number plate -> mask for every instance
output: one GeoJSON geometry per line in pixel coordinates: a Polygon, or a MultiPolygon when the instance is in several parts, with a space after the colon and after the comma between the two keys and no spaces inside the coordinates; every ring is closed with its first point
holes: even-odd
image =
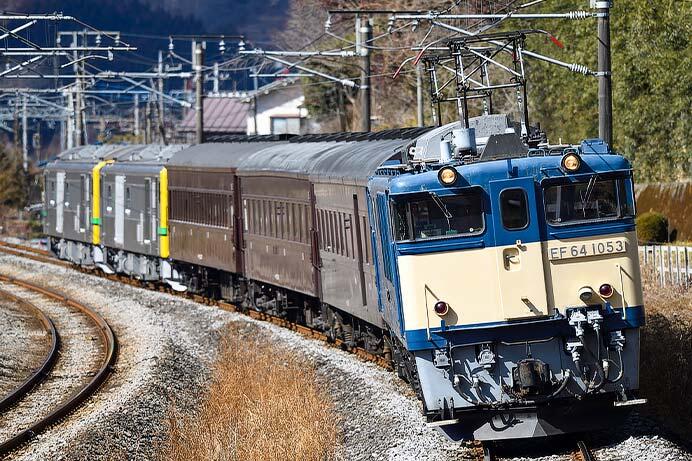
{"type": "Polygon", "coordinates": [[[560,246],[555,246],[548,249],[548,255],[550,260],[559,260],[609,254],[625,253],[627,250],[627,243],[625,239],[614,239],[610,240],[606,240],[573,244],[560,246]]]}

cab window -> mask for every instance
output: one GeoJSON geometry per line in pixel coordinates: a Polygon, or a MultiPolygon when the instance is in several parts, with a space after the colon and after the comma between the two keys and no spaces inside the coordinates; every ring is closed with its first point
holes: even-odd
{"type": "Polygon", "coordinates": [[[457,194],[441,196],[433,192],[395,197],[393,201],[394,233],[397,241],[412,241],[474,235],[484,232],[484,219],[482,201],[482,191],[478,187],[464,190],[460,190],[457,194]]]}
{"type": "Polygon", "coordinates": [[[585,181],[545,186],[544,191],[545,209],[547,222],[552,225],[560,225],[584,222],[604,221],[624,218],[634,216],[634,200],[630,178],[600,178],[597,174],[585,181]]]}
{"type": "Polygon", "coordinates": [[[529,221],[526,192],[520,188],[504,189],[500,194],[500,206],[503,226],[508,230],[518,230],[527,228],[529,221]]]}

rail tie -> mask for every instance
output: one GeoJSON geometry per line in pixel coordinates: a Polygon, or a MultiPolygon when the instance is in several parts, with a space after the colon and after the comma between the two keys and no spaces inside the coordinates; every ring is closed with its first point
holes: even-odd
{"type": "MultiPolygon", "coordinates": [[[[30,440],[37,434],[60,421],[80,406],[88,398],[95,393],[111,372],[116,357],[117,343],[112,330],[106,321],[90,307],[70,299],[63,293],[35,285],[29,282],[0,274],[0,281],[11,283],[75,308],[91,319],[98,327],[105,349],[105,353],[99,369],[94,375],[91,380],[52,411],[49,414],[4,442],[0,443],[0,455],[5,455],[19,447],[30,440]]],[[[1,250],[6,251],[7,247],[1,250]]]]}
{"type": "Polygon", "coordinates": [[[53,322],[44,312],[28,300],[26,300],[4,290],[0,289],[0,297],[7,299],[16,303],[32,313],[33,316],[39,319],[45,332],[50,338],[50,347],[40,366],[18,386],[6,395],[0,399],[0,412],[4,411],[19,401],[32,389],[39,383],[44,380],[52,368],[57,358],[57,354],[59,346],[59,337],[53,322]]]}

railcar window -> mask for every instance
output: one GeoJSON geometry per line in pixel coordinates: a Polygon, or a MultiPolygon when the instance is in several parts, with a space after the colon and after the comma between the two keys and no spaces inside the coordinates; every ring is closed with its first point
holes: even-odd
{"type": "Polygon", "coordinates": [[[551,225],[561,225],[575,223],[618,219],[634,216],[634,201],[630,180],[625,178],[611,179],[601,179],[595,174],[587,181],[575,183],[553,185],[545,187],[544,192],[546,219],[551,225]]]}
{"type": "Polygon", "coordinates": [[[397,241],[422,240],[457,236],[475,235],[484,231],[484,220],[481,189],[473,188],[464,190],[453,196],[440,196],[432,192],[424,194],[415,194],[394,198],[393,203],[394,233],[397,241]]]}
{"type": "Polygon", "coordinates": [[[509,230],[517,230],[527,228],[529,221],[526,192],[520,188],[502,190],[500,197],[500,204],[503,226],[509,230]]]}

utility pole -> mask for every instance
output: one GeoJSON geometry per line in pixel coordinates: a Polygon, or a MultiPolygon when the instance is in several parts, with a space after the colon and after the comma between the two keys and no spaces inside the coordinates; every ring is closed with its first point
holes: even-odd
{"type": "Polygon", "coordinates": [[[74,147],[75,135],[75,122],[74,118],[75,108],[75,104],[73,91],[70,90],[68,93],[68,101],[67,124],[67,149],[71,149],[74,147]]]}
{"type": "Polygon", "coordinates": [[[196,85],[195,109],[196,113],[196,143],[201,144],[204,142],[204,109],[203,105],[204,99],[204,76],[203,72],[204,56],[203,43],[195,43],[194,54],[196,85]]]}
{"type": "Polygon", "coordinates": [[[360,91],[361,97],[361,131],[368,132],[371,130],[371,83],[370,79],[371,73],[371,61],[369,48],[372,37],[372,28],[369,18],[362,21],[357,21],[356,24],[361,24],[358,31],[360,39],[359,42],[360,47],[361,65],[360,91]]]}
{"type": "Polygon", "coordinates": [[[145,108],[145,141],[144,139],[145,144],[149,144],[152,142],[151,129],[151,94],[149,94],[145,108]]]}
{"type": "Polygon", "coordinates": [[[422,66],[419,62],[416,66],[416,88],[417,110],[417,124],[419,127],[423,127],[425,122],[424,121],[423,93],[422,66]]]}
{"type": "Polygon", "coordinates": [[[136,142],[140,142],[140,125],[139,102],[139,94],[135,92],[134,97],[134,134],[136,142]]]}
{"type": "Polygon", "coordinates": [[[213,93],[218,95],[219,91],[219,67],[218,62],[214,62],[213,67],[213,93]]]}
{"type": "MultiPolygon", "coordinates": [[[[83,123],[82,114],[83,109],[82,102],[82,85],[83,81],[81,77],[81,71],[80,58],[77,51],[73,51],[73,58],[75,62],[73,66],[77,78],[75,84],[76,89],[74,105],[75,119],[76,124],[75,129],[75,146],[82,146],[83,123]]],[[[78,34],[76,31],[72,33],[72,46],[76,48],[78,45],[78,34]]]]}
{"type": "Polygon", "coordinates": [[[164,113],[164,98],[161,96],[164,92],[163,67],[163,54],[161,50],[159,50],[158,55],[158,90],[159,94],[157,98],[158,102],[158,109],[159,131],[161,138],[161,143],[166,144],[165,138],[164,113]]]}
{"type": "Polygon", "coordinates": [[[257,70],[256,67],[253,71],[253,114],[254,132],[255,136],[259,134],[258,127],[258,94],[257,96],[259,86],[259,82],[257,74],[257,70]]]}
{"type": "Polygon", "coordinates": [[[19,137],[19,96],[17,93],[15,98],[14,121],[13,127],[14,135],[14,144],[15,152],[18,152],[20,140],[19,137]]]}
{"type": "Polygon", "coordinates": [[[598,70],[599,88],[598,92],[599,108],[599,137],[605,141],[609,146],[612,146],[613,137],[612,128],[612,76],[611,61],[610,38],[610,21],[609,16],[612,5],[612,1],[592,0],[592,5],[594,5],[598,11],[598,70]]]}
{"type": "Polygon", "coordinates": [[[25,173],[28,171],[28,129],[27,106],[27,99],[26,95],[22,95],[22,137],[23,169],[25,173]]]}

